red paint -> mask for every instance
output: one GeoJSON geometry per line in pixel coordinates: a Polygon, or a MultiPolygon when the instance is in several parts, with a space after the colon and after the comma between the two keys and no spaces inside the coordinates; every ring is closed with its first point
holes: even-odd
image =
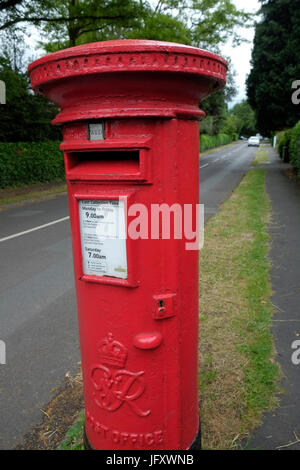
{"type": "Polygon", "coordinates": [[[155,349],[160,346],[161,343],[163,339],[162,334],[159,332],[153,332],[149,333],[140,333],[136,335],[133,341],[134,346],[139,349],[155,349]]]}
{"type": "MultiPolygon", "coordinates": [[[[185,239],[155,240],[147,239],[126,239],[128,274],[126,279],[84,274],[81,250],[79,204],[81,200],[116,200],[121,196],[129,208],[134,203],[144,204],[150,213],[152,204],[197,204],[199,197],[199,128],[197,120],[204,114],[199,108],[201,100],[225,84],[227,62],[208,52],[187,46],[149,41],[123,40],[84,45],[49,55],[31,64],[29,70],[32,87],[59,105],[61,110],[54,122],[63,125],[64,140],[61,147],[64,152],[70,211],[86,412],[86,432],[91,445],[97,449],[189,449],[198,431],[197,357],[198,349],[198,252],[185,250],[185,239]],[[88,140],[87,123],[105,121],[105,140],[93,141],[88,140]]],[[[126,219],[127,226],[133,218],[126,219]]]]}

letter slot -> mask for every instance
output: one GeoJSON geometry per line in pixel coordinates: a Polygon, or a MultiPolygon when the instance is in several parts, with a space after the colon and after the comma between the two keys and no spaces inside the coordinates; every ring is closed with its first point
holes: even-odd
{"type": "Polygon", "coordinates": [[[98,151],[88,151],[66,152],[66,171],[67,175],[70,180],[102,180],[111,181],[115,180],[120,181],[124,180],[126,181],[137,180],[142,181],[146,179],[145,156],[143,151],[135,150],[109,150],[107,151],[102,150],[98,151]]]}

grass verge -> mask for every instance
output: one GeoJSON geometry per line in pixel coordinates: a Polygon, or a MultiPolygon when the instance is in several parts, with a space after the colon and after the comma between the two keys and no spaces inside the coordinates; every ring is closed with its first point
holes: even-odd
{"type": "Polygon", "coordinates": [[[270,216],[270,203],[265,190],[265,170],[256,169],[249,172],[228,201],[224,203],[219,213],[208,222],[205,231],[205,245],[200,254],[200,362],[199,377],[200,399],[200,412],[203,434],[203,447],[207,449],[236,449],[239,441],[250,433],[260,422],[263,411],[271,409],[278,404],[278,379],[280,375],[279,367],[274,360],[275,353],[270,327],[273,310],[270,298],[272,292],[270,283],[268,253],[269,248],[267,227],[270,216]]]}
{"type": "Polygon", "coordinates": [[[200,153],[200,158],[210,154],[212,154],[229,147],[237,144],[241,142],[239,141],[235,141],[228,144],[222,146],[211,148],[213,149],[207,150],[205,151],[200,153]]]}
{"type": "MultiPolygon", "coordinates": [[[[54,395],[51,401],[40,410],[42,413],[42,422],[34,427],[23,437],[22,441],[13,450],[56,450],[66,438],[68,435],[68,444],[70,449],[75,448],[76,444],[74,440],[69,434],[69,429],[73,429],[74,425],[81,417],[80,413],[83,407],[83,402],[82,379],[81,367],[74,376],[67,372],[64,383],[62,387],[51,391],[54,395]]],[[[82,430],[80,434],[77,426],[76,431],[82,440],[82,430]]]]}
{"type": "Polygon", "coordinates": [[[62,182],[56,182],[52,183],[42,183],[24,186],[19,188],[8,188],[0,190],[0,208],[2,205],[2,208],[9,204],[18,203],[22,203],[23,201],[34,200],[40,200],[49,197],[58,195],[67,191],[66,183],[62,182]]]}
{"type": "Polygon", "coordinates": [[[262,148],[263,149],[258,150],[252,163],[252,166],[258,166],[264,164],[269,163],[270,158],[268,153],[266,149],[262,148]]]}
{"type": "Polygon", "coordinates": [[[63,442],[62,442],[58,448],[58,450],[84,450],[83,439],[84,420],[85,418],[84,411],[81,411],[78,417],[72,427],[68,431],[63,442]]]}

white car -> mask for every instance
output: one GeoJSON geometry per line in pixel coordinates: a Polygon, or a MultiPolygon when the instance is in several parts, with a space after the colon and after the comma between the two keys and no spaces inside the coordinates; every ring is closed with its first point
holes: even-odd
{"type": "Polygon", "coordinates": [[[248,139],[248,146],[255,146],[259,147],[260,143],[260,139],[258,137],[254,136],[248,139]]]}

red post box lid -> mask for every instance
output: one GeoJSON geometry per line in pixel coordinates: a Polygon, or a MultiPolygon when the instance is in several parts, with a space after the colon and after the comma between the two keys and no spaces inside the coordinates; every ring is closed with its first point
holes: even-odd
{"type": "Polygon", "coordinates": [[[221,57],[208,51],[180,44],[145,40],[119,40],[90,43],[59,51],[45,56],[29,65],[28,70],[33,90],[45,95],[60,106],[64,112],[59,114],[53,123],[61,123],[81,119],[116,116],[151,115],[168,115],[167,109],[173,108],[173,115],[177,115],[174,108],[183,106],[188,114],[188,107],[197,108],[202,99],[225,85],[228,62],[221,57]],[[113,108],[108,106],[104,96],[110,96],[115,103],[113,108]],[[120,104],[116,103],[116,95],[125,97],[120,104]],[[135,94],[134,103],[130,103],[130,97],[133,90],[135,94]],[[161,100],[165,100],[165,107],[161,105],[161,100]],[[143,93],[143,99],[136,98],[143,93]],[[177,95],[177,105],[173,102],[177,95]]]}

